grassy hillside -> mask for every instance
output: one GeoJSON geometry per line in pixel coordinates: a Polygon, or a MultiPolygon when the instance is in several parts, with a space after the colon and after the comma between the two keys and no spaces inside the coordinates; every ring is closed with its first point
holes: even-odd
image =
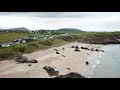
{"type": "Polygon", "coordinates": [[[0,32],[0,42],[6,42],[16,40],[14,39],[24,37],[30,35],[32,34],[28,32],[0,32]]]}
{"type": "MultiPolygon", "coordinates": [[[[105,43],[110,42],[112,43],[111,41],[115,41],[117,40],[115,39],[120,39],[120,32],[83,32],[79,33],[74,34],[76,33],[73,34],[70,34],[70,36],[63,37],[59,37],[62,39],[66,41],[72,42],[73,41],[77,41],[85,43],[98,44],[105,44],[103,43],[107,42],[105,43]]],[[[113,43],[114,44],[114,42],[113,43]]]]}
{"type": "Polygon", "coordinates": [[[13,46],[6,48],[0,48],[0,60],[11,59],[18,56],[23,54],[26,53],[31,53],[35,51],[47,49],[53,47],[62,45],[67,43],[67,42],[61,39],[57,39],[53,38],[55,39],[44,40],[34,41],[28,43],[16,45],[17,46],[13,46]]]}
{"type": "MultiPolygon", "coordinates": [[[[79,41],[87,43],[91,43],[95,44],[99,43],[97,44],[101,43],[99,44],[104,44],[104,42],[110,42],[111,40],[115,40],[120,38],[120,32],[87,32],[83,33],[80,33],[78,37],[79,37],[78,40],[79,41]]],[[[113,44],[114,44],[114,43],[113,42],[113,44]]]]}
{"type": "MultiPolygon", "coordinates": [[[[76,41],[85,43],[98,44],[109,44],[109,42],[115,44],[116,42],[113,42],[117,40],[115,39],[120,39],[120,32],[80,32],[78,33],[72,32],[68,34],[70,34],[70,36],[63,36],[50,39],[44,40],[40,39],[42,40],[36,40],[28,43],[16,45],[17,46],[13,46],[6,48],[0,48],[0,60],[11,59],[19,55],[26,53],[30,53],[36,51],[50,48],[55,46],[59,46],[70,42],[76,41]],[[110,41],[113,40],[112,42],[110,41]]],[[[30,35],[30,33],[26,33],[20,32],[18,33],[13,32],[9,33],[0,33],[0,41],[9,41],[17,38],[22,37],[29,35],[30,35]]],[[[120,43],[120,42],[116,41],[118,42],[116,43],[120,43]]]]}

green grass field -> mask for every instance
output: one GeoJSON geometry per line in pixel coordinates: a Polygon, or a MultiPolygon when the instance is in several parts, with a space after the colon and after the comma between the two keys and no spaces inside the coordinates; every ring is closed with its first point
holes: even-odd
{"type": "Polygon", "coordinates": [[[25,37],[31,35],[31,33],[27,32],[0,32],[0,42],[5,42],[14,41],[15,39],[25,37]]]}

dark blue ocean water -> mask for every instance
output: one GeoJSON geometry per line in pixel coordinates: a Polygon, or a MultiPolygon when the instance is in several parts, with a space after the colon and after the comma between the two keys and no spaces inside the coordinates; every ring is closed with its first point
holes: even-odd
{"type": "Polygon", "coordinates": [[[103,48],[105,51],[105,53],[100,54],[98,58],[97,57],[98,63],[95,67],[94,70],[94,74],[90,77],[93,78],[120,78],[120,44],[118,45],[119,44],[115,45],[107,45],[104,47],[103,48]]]}

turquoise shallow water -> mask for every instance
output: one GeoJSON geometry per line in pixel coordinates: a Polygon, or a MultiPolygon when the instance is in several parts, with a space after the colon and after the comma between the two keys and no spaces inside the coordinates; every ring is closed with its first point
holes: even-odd
{"type": "Polygon", "coordinates": [[[108,45],[104,47],[103,46],[103,50],[105,50],[105,53],[99,54],[100,55],[96,58],[95,59],[97,60],[97,64],[94,69],[94,74],[90,77],[95,78],[120,78],[120,45],[116,44],[118,45],[108,45]]]}

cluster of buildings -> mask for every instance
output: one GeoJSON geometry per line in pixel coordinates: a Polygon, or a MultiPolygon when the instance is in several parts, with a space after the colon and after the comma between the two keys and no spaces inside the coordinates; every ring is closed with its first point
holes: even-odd
{"type": "Polygon", "coordinates": [[[29,36],[29,37],[17,39],[12,42],[6,42],[0,43],[0,47],[8,47],[19,44],[29,42],[34,40],[37,39],[37,38],[33,36],[29,36]]]}
{"type": "Polygon", "coordinates": [[[29,36],[24,38],[20,38],[15,40],[12,42],[6,42],[0,43],[0,47],[8,47],[19,44],[30,42],[37,39],[39,40],[40,39],[48,39],[61,36],[70,36],[67,34],[63,34],[59,35],[55,35],[49,36],[51,35],[47,35],[33,36],[29,36]]]}

